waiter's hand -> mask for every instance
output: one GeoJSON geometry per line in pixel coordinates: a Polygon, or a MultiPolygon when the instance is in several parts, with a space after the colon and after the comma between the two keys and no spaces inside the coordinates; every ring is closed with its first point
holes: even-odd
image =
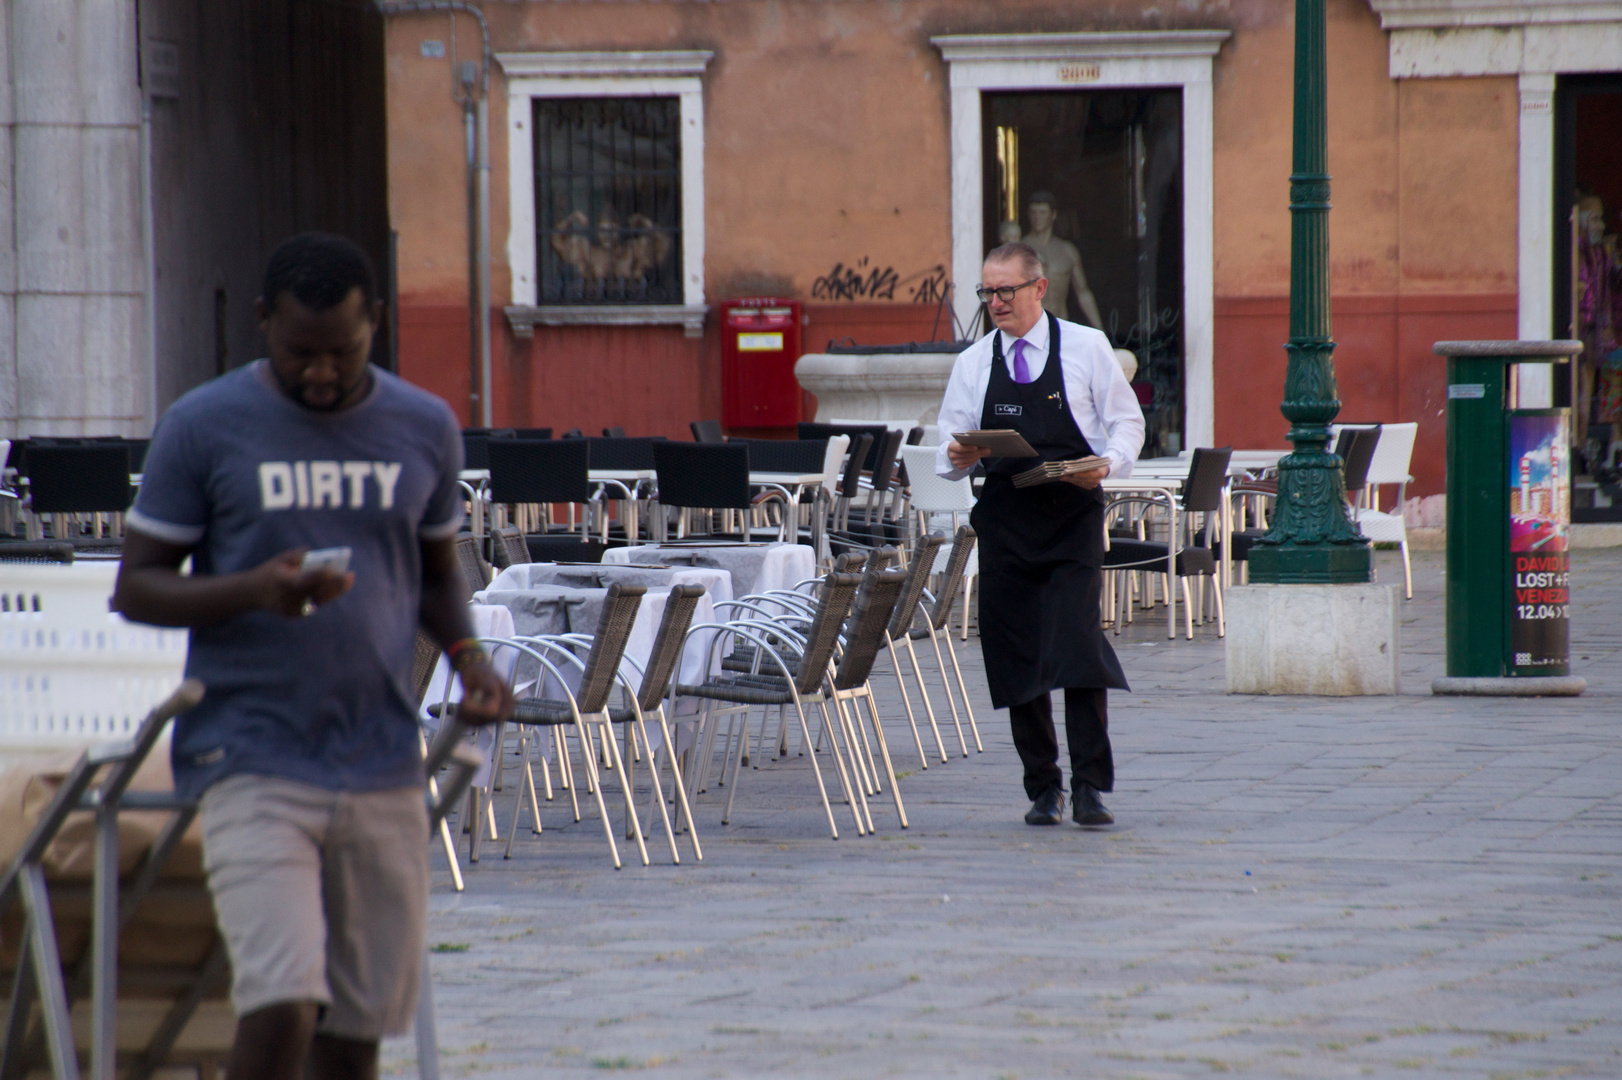
{"type": "Polygon", "coordinates": [[[1109,473],[1109,466],[1105,465],[1090,471],[1072,474],[1064,478],[1067,482],[1086,489],[1096,489],[1109,473]]]}
{"type": "Polygon", "coordinates": [[[948,444],[947,451],[950,462],[954,469],[961,470],[971,468],[975,463],[984,458],[990,456],[990,448],[964,445],[954,440],[948,444]]]}

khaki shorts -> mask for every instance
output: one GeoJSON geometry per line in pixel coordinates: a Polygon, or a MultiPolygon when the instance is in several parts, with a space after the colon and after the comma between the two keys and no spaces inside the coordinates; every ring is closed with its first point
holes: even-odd
{"type": "Polygon", "coordinates": [[[428,825],[423,790],[417,787],[373,792],[336,792],[280,778],[237,774],[212,785],[203,796],[200,813],[206,868],[220,930],[227,944],[233,972],[232,1001],[239,1017],[275,1003],[309,1000],[323,1005],[319,1032],[369,1041],[410,1029],[423,965],[428,890],[428,825]]]}

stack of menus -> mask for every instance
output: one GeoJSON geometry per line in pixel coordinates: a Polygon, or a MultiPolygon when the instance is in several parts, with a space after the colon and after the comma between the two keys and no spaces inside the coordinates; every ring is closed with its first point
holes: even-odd
{"type": "MultiPolygon", "coordinates": [[[[988,448],[994,457],[1023,458],[1037,457],[1037,453],[1019,433],[1011,429],[993,429],[954,433],[954,439],[962,445],[988,448]]],[[[1074,459],[1042,463],[1013,477],[1014,486],[1022,488],[1057,481],[1074,474],[1092,471],[1110,465],[1107,458],[1094,455],[1074,459]]]]}
{"type": "Polygon", "coordinates": [[[1034,468],[1015,475],[1012,479],[1015,486],[1021,488],[1053,482],[1075,474],[1089,472],[1109,465],[1108,459],[1100,456],[1088,456],[1079,458],[1061,461],[1046,462],[1034,468]]]}

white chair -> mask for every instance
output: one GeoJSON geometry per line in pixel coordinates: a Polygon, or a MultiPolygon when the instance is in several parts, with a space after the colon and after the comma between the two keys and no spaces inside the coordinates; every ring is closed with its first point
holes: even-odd
{"type": "Polygon", "coordinates": [[[829,563],[832,557],[827,536],[830,515],[837,498],[837,490],[843,467],[844,459],[851,440],[849,435],[835,435],[828,437],[822,471],[822,477],[812,506],[813,536],[813,546],[821,563],[829,563]]]}
{"type": "MultiPolygon", "coordinates": [[[[1404,568],[1405,598],[1412,599],[1412,581],[1410,552],[1403,513],[1407,485],[1412,479],[1410,473],[1411,457],[1417,434],[1417,422],[1383,425],[1362,492],[1347,493],[1356,497],[1352,511],[1363,534],[1373,543],[1396,543],[1401,553],[1404,568]],[[1395,504],[1390,512],[1380,510],[1379,488],[1384,485],[1397,485],[1395,504]]],[[[1331,438],[1338,438],[1340,428],[1365,428],[1373,426],[1365,424],[1332,425],[1331,438]]]]}
{"type": "MultiPolygon", "coordinates": [[[[961,521],[973,508],[976,502],[969,479],[948,480],[936,475],[937,446],[921,445],[901,447],[902,460],[906,463],[911,489],[911,508],[920,537],[932,531],[931,517],[936,514],[950,514],[950,527],[938,530],[954,536],[961,521]]],[[[963,579],[961,638],[967,640],[970,599],[978,568],[978,548],[970,552],[963,579]]],[[[950,544],[938,551],[932,574],[945,572],[950,552],[950,544]]]]}

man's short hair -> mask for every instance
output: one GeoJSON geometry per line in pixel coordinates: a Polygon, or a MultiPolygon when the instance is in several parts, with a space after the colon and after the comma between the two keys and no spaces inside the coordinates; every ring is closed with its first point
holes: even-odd
{"type": "Polygon", "coordinates": [[[377,299],[376,275],[370,259],[358,245],[343,236],[320,232],[305,232],[290,238],[275,248],[267,263],[261,293],[265,313],[273,311],[281,295],[289,292],[300,304],[313,311],[324,311],[340,303],[357,287],[361,290],[364,309],[369,315],[377,299]]]}
{"type": "Polygon", "coordinates": [[[1017,261],[1028,276],[1033,278],[1045,276],[1045,268],[1039,255],[1031,246],[1023,242],[1010,242],[994,248],[987,255],[983,263],[1017,261]]]}
{"type": "Polygon", "coordinates": [[[1056,200],[1052,193],[1045,190],[1039,190],[1030,194],[1027,201],[1028,206],[1039,204],[1045,205],[1052,209],[1056,209],[1056,200]]]}

